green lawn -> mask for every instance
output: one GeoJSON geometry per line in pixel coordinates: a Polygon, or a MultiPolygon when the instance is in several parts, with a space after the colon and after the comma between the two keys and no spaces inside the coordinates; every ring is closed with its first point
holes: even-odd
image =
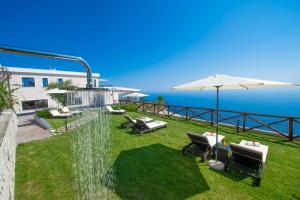
{"type": "MultiPolygon", "coordinates": [[[[53,128],[57,129],[58,128],[65,126],[65,119],[63,118],[45,118],[53,128]]],[[[73,122],[74,121],[80,117],[78,116],[74,116],[76,117],[71,117],[67,119],[67,123],[73,122]]]]}
{"type": "MultiPolygon", "coordinates": [[[[260,188],[252,185],[253,180],[233,171],[228,173],[211,170],[206,163],[200,163],[199,158],[192,156],[183,156],[181,150],[189,141],[185,134],[188,130],[201,133],[213,129],[209,126],[193,122],[181,121],[149,115],[153,117],[168,122],[167,128],[139,136],[132,134],[130,130],[117,128],[124,120],[122,116],[112,115],[111,120],[111,128],[113,136],[113,151],[116,182],[115,198],[128,200],[137,199],[242,199],[300,199],[300,142],[291,143],[284,139],[251,132],[236,134],[233,129],[221,127],[221,134],[225,135],[225,142],[238,142],[242,139],[258,141],[269,146],[269,152],[260,188]]],[[[53,137],[46,140],[19,145],[17,149],[16,178],[16,199],[74,199],[70,139],[70,133],[53,137]]],[[[128,113],[134,117],[142,115],[137,113],[128,113]]]]}

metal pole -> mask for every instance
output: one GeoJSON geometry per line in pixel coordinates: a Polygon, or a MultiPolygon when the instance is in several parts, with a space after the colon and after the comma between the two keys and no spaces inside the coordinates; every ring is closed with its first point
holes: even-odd
{"type": "Polygon", "coordinates": [[[76,61],[82,64],[84,67],[86,71],[87,75],[87,82],[86,87],[88,88],[92,88],[93,84],[92,79],[92,75],[91,70],[89,65],[85,60],[80,57],[73,56],[61,54],[47,52],[32,50],[25,49],[13,47],[5,46],[0,45],[0,52],[11,53],[26,55],[36,56],[50,58],[67,60],[76,61]]]}
{"type": "Polygon", "coordinates": [[[218,155],[218,138],[219,126],[218,122],[219,124],[219,88],[222,86],[216,86],[217,92],[216,108],[216,145],[215,156],[217,161],[218,155]]]}
{"type": "Polygon", "coordinates": [[[68,130],[67,118],[65,118],[65,127],[66,133],[68,130]]]}

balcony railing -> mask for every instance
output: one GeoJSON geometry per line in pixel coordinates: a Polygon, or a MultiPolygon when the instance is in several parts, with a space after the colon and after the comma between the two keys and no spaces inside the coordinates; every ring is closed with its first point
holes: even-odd
{"type": "MultiPolygon", "coordinates": [[[[280,135],[290,140],[300,137],[300,117],[290,116],[283,116],[267,114],[263,114],[246,112],[235,111],[229,110],[219,110],[219,123],[230,126],[235,127],[237,132],[246,132],[252,130],[256,130],[264,132],[275,133],[280,135]]],[[[216,114],[216,109],[185,106],[169,105],[153,103],[145,102],[132,102],[122,101],[121,104],[134,104],[138,111],[145,112],[172,117],[177,117],[183,120],[192,120],[207,123],[212,126],[215,124],[216,114]]]]}

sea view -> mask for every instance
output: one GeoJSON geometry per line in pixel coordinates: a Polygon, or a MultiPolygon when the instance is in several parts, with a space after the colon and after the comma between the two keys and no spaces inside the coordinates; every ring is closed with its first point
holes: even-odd
{"type": "MultiPolygon", "coordinates": [[[[252,112],[264,114],[269,114],[287,116],[300,116],[300,93],[294,88],[288,88],[290,89],[282,88],[273,89],[266,90],[226,90],[220,91],[220,109],[233,110],[239,111],[252,112]]],[[[148,92],[149,96],[145,99],[148,101],[155,101],[158,96],[163,96],[166,104],[198,107],[215,108],[216,100],[216,91],[201,91],[197,92],[193,91],[167,91],[165,92],[148,92]]]]}
{"type": "Polygon", "coordinates": [[[35,1],[1,1],[0,23],[3,27],[0,32],[0,200],[27,200],[38,199],[71,200],[225,200],[300,200],[300,38],[300,0],[273,0],[239,1],[233,0],[199,1],[166,0],[162,1],[124,1],[120,0],[82,1],[73,2],[62,0],[57,3],[51,0],[35,1]]]}

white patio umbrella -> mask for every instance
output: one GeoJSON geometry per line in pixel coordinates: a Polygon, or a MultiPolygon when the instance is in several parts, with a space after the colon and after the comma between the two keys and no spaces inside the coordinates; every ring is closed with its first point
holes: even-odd
{"type": "Polygon", "coordinates": [[[285,86],[299,86],[299,85],[291,83],[279,82],[264,80],[255,79],[249,78],[237,77],[225,75],[215,74],[217,75],[210,76],[206,78],[192,82],[191,82],[181,85],[176,86],[172,89],[177,90],[212,90],[216,89],[217,91],[216,110],[216,159],[217,161],[218,139],[218,131],[219,125],[218,127],[219,119],[218,113],[219,111],[219,90],[222,89],[228,89],[232,90],[237,89],[246,89],[263,88],[267,88],[285,86]]]}
{"type": "Polygon", "coordinates": [[[143,97],[150,96],[146,94],[135,92],[134,93],[130,93],[130,94],[123,96],[126,97],[143,97]]]}
{"type": "Polygon", "coordinates": [[[67,93],[67,90],[61,90],[58,88],[53,88],[55,89],[51,89],[46,92],[46,94],[63,94],[67,93]]]}
{"type": "Polygon", "coordinates": [[[139,98],[143,98],[147,96],[149,96],[149,95],[137,92],[133,92],[135,93],[130,93],[130,94],[123,96],[126,98],[130,98],[139,100],[139,98]]]}

